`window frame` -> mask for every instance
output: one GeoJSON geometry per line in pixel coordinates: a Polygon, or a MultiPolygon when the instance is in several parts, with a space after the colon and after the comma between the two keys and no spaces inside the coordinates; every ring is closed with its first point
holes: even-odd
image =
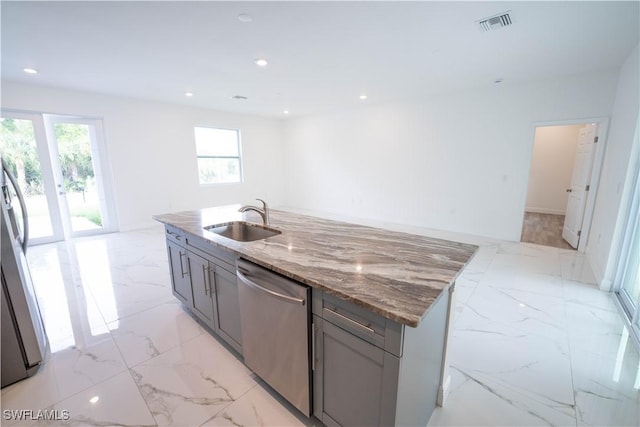
{"type": "Polygon", "coordinates": [[[198,173],[198,182],[200,186],[216,186],[240,184],[244,183],[244,169],[243,164],[242,141],[242,134],[240,128],[235,128],[221,127],[209,125],[194,125],[193,130],[194,142],[196,150],[196,165],[198,173]],[[235,132],[237,136],[237,148],[238,156],[220,156],[200,155],[198,152],[198,144],[196,134],[196,129],[199,128],[210,129],[235,132]],[[203,183],[200,178],[200,174],[199,159],[237,159],[239,166],[239,181],[223,182],[203,183]]]}

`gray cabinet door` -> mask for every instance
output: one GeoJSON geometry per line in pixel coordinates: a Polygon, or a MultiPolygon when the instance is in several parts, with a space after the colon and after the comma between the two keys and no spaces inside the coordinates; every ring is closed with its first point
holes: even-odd
{"type": "Polygon", "coordinates": [[[193,312],[204,322],[211,328],[215,328],[215,321],[214,308],[212,292],[213,287],[211,284],[209,262],[205,259],[189,251],[187,255],[189,270],[189,275],[191,279],[191,285],[193,296],[193,312]]]}
{"type": "Polygon", "coordinates": [[[328,426],[370,426],[393,425],[395,420],[395,407],[397,391],[397,378],[399,367],[398,358],[317,316],[313,316],[315,331],[314,414],[328,426]]]}
{"type": "Polygon", "coordinates": [[[216,265],[214,277],[217,314],[217,321],[218,331],[223,338],[237,350],[241,352],[241,346],[242,340],[240,310],[236,275],[216,265]]]}
{"type": "Polygon", "coordinates": [[[193,300],[187,260],[187,251],[179,245],[168,239],[166,240],[172,284],[172,290],[174,295],[191,309],[193,300]]]}

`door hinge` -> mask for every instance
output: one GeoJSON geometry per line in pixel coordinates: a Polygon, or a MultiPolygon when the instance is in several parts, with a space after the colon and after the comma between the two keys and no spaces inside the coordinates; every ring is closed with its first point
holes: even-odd
{"type": "Polygon", "coordinates": [[[590,185],[586,185],[585,190],[585,191],[589,191],[590,189],[590,185]]]}
{"type": "Polygon", "coordinates": [[[597,135],[594,139],[594,143],[598,143],[599,139],[599,138],[597,135]]]}
{"type": "Polygon", "coordinates": [[[581,235],[581,231],[580,229],[577,233],[577,236],[580,237],[581,235]]]}

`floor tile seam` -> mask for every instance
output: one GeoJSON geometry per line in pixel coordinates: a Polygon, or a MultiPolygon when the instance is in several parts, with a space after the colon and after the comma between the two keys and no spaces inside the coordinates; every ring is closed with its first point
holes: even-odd
{"type": "Polygon", "coordinates": [[[558,297],[548,292],[542,292],[533,290],[529,290],[530,286],[527,286],[526,289],[514,287],[507,287],[498,285],[494,283],[487,283],[490,279],[483,283],[484,279],[480,279],[482,280],[478,282],[478,286],[488,286],[497,289],[505,290],[509,290],[528,293],[538,296],[551,297],[558,298],[562,299],[564,297],[558,297]]]}
{"type": "MultiPolygon", "coordinates": [[[[126,314],[125,316],[119,317],[110,321],[106,323],[108,329],[109,328],[109,324],[129,318],[146,312],[157,308],[162,305],[173,303],[175,304],[176,299],[175,298],[169,299],[160,302],[156,304],[145,308],[139,311],[134,312],[126,314]]],[[[170,298],[173,295],[169,295],[170,298]]]]}
{"type": "MultiPolygon", "coordinates": [[[[123,351],[120,347],[117,340],[114,339],[119,352],[127,369],[132,369],[142,364],[146,363],[175,349],[184,343],[179,343],[163,351],[158,350],[158,354],[153,355],[141,361],[139,361],[131,365],[129,363],[125,357],[123,351]]],[[[191,340],[183,342],[185,343],[191,340]]]]}
{"type": "Polygon", "coordinates": [[[107,323],[107,326],[111,332],[112,329],[108,326],[113,323],[118,322],[125,320],[130,320],[132,317],[141,315],[147,313],[152,310],[158,309],[160,307],[164,305],[174,305],[179,308],[183,305],[177,299],[170,295],[171,299],[169,299],[156,305],[145,308],[138,312],[131,313],[113,320],[107,323]]]}
{"type": "MultiPolygon", "coordinates": [[[[226,409],[245,396],[245,395],[259,384],[259,381],[255,381],[255,383],[249,387],[242,393],[236,398],[231,400],[218,410],[210,417],[206,419],[201,423],[197,424],[200,426],[216,418],[222,411],[226,409]]],[[[142,393],[141,387],[138,383],[133,376],[134,368],[144,363],[144,361],[134,367],[128,368],[128,372],[131,377],[133,382],[136,386],[140,394],[142,399],[157,425],[159,425],[157,420],[147,401],[142,393]]]]}
{"type": "MultiPolygon", "coordinates": [[[[531,331],[519,326],[520,325],[514,326],[513,322],[503,321],[493,321],[505,326],[509,326],[518,331],[524,333],[527,337],[530,336],[536,338],[541,339],[548,342],[553,345],[558,347],[559,351],[562,347],[560,346],[564,343],[558,341],[557,339],[541,333],[531,331]]],[[[552,327],[550,323],[548,327],[552,327]]],[[[564,328],[557,328],[560,329],[566,329],[564,328]]],[[[565,352],[560,352],[563,354],[565,352]]]]}
{"type": "Polygon", "coordinates": [[[127,374],[129,375],[129,379],[131,380],[135,387],[138,393],[140,398],[146,407],[149,414],[154,421],[155,425],[157,426],[159,425],[157,420],[147,401],[144,397],[140,388],[140,387],[133,376],[131,372],[131,368],[127,368],[127,374]]]}
{"type": "MultiPolygon", "coordinates": [[[[82,288],[85,295],[88,293],[99,314],[107,330],[109,330],[108,323],[102,309],[98,303],[98,299],[95,295],[91,286],[84,286],[84,283],[80,279],[80,287],[82,288]]],[[[77,257],[76,258],[76,262],[78,262],[77,257]]]]}
{"type": "MultiPolygon", "coordinates": [[[[129,362],[128,362],[113,330],[109,328],[107,323],[107,329],[119,353],[124,365],[128,371],[133,367],[145,362],[163,353],[160,353],[157,355],[145,360],[144,362],[141,362],[130,367],[129,362]]],[[[131,375],[130,371],[129,373],[130,377],[131,375]]],[[[137,387],[137,382],[136,385],[137,387]]],[[[155,416],[154,419],[155,421],[155,416]]]]}
{"type": "MultiPolygon", "coordinates": [[[[485,283],[484,286],[495,290],[498,292],[512,291],[518,293],[533,294],[533,296],[539,296],[555,300],[558,300],[553,303],[561,304],[565,303],[564,302],[564,297],[560,297],[555,295],[549,295],[527,289],[517,288],[506,288],[495,284],[489,283],[485,283]]],[[[511,298],[518,299],[511,295],[506,295],[511,298]]],[[[531,288],[528,285],[527,288],[531,288]]],[[[523,296],[529,296],[528,294],[523,296]]]]}
{"type": "MultiPolygon", "coordinates": [[[[179,342],[176,344],[165,350],[142,361],[136,363],[132,365],[129,365],[123,355],[122,355],[122,351],[119,346],[118,349],[121,353],[123,360],[128,369],[132,369],[159,357],[167,353],[176,349],[177,348],[187,344],[194,340],[199,338],[207,332],[198,323],[198,327],[203,330],[198,334],[184,341],[179,342]]],[[[116,340],[116,346],[118,344],[116,340]]]]}
{"type": "MultiPolygon", "coordinates": [[[[60,358],[65,356],[65,352],[74,351],[80,352],[80,358],[83,354],[88,353],[95,354],[87,350],[94,347],[105,344],[107,342],[105,337],[105,340],[99,343],[90,346],[86,346],[82,348],[76,345],[69,347],[65,348],[54,353],[50,351],[48,360],[44,363],[47,364],[60,358]]],[[[108,329],[105,335],[109,335],[109,338],[116,349],[122,358],[120,350],[114,337],[108,329]]]]}
{"type": "MultiPolygon", "coordinates": [[[[569,357],[565,351],[567,344],[553,337],[546,335],[515,327],[508,322],[491,321],[491,322],[499,325],[513,328],[514,331],[523,335],[515,336],[505,336],[505,340],[510,341],[516,341],[522,339],[527,340],[532,338],[542,340],[557,349],[561,355],[569,357]]],[[[456,325],[454,325],[454,332],[471,332],[467,329],[460,328],[456,325]]]]}
{"type": "Polygon", "coordinates": [[[512,383],[506,381],[489,373],[475,372],[470,372],[464,368],[458,367],[454,367],[464,376],[470,378],[472,382],[481,383],[479,385],[491,393],[502,399],[505,398],[496,393],[488,382],[493,383],[503,388],[510,393],[514,393],[527,400],[546,407],[561,413],[563,408],[575,408],[575,404],[558,401],[548,398],[543,395],[532,390],[520,387],[512,383]]]}
{"type": "Polygon", "coordinates": [[[199,427],[203,427],[202,426],[218,417],[221,413],[234,404],[239,401],[246,396],[249,392],[255,388],[260,385],[259,379],[254,385],[249,388],[237,398],[230,402],[218,411],[212,416],[200,424],[199,423],[199,427]]]}
{"type": "Polygon", "coordinates": [[[584,302],[573,300],[564,300],[566,308],[578,308],[591,309],[601,311],[606,313],[615,314],[619,314],[619,312],[614,305],[612,309],[610,309],[592,304],[588,302],[584,302]]]}
{"type": "MultiPolygon", "coordinates": [[[[105,378],[98,382],[94,383],[75,392],[59,399],[50,404],[45,408],[38,408],[40,409],[53,410],[55,406],[60,404],[65,401],[77,396],[80,394],[85,392],[93,387],[97,387],[123,373],[129,369],[125,366],[125,368],[121,370],[116,373],[105,378]]],[[[27,381],[30,379],[26,379],[27,381]]]]}
{"type": "Polygon", "coordinates": [[[485,386],[487,381],[492,382],[508,391],[508,392],[517,394],[523,398],[536,403],[537,404],[547,407],[560,412],[564,409],[569,409],[573,410],[575,407],[575,403],[573,404],[566,402],[558,401],[548,398],[541,394],[529,389],[518,386],[512,383],[507,382],[490,374],[483,374],[477,375],[476,373],[474,381],[482,381],[485,386]]]}
{"type": "Polygon", "coordinates": [[[572,353],[572,346],[570,337],[569,326],[569,320],[567,310],[567,305],[565,289],[565,283],[564,279],[561,280],[562,286],[563,297],[564,303],[564,310],[565,324],[564,333],[566,340],[568,355],[570,371],[572,395],[573,402],[574,418],[576,427],[578,426],[579,420],[579,410],[578,405],[576,401],[576,392],[577,394],[576,386],[573,356],[572,353]]]}

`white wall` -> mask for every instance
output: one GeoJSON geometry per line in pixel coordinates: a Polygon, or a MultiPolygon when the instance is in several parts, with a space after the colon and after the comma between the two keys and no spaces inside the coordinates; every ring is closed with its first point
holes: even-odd
{"type": "Polygon", "coordinates": [[[565,190],[570,187],[577,145],[578,145],[579,131],[582,125],[572,125],[568,126],[543,126],[536,128],[525,210],[531,212],[565,215],[569,195],[565,190]]]}
{"type": "Polygon", "coordinates": [[[599,72],[522,84],[503,83],[483,90],[434,96],[419,101],[380,105],[290,120],[285,123],[285,162],[287,181],[286,203],[292,207],[480,235],[511,240],[519,240],[524,212],[535,122],[583,119],[610,115],[615,94],[618,69],[599,72]]]}
{"type": "Polygon", "coordinates": [[[71,91],[2,81],[2,108],[61,114],[93,116],[103,118],[106,142],[111,165],[119,224],[121,231],[154,224],[150,216],[154,214],[226,204],[252,201],[256,197],[262,197],[276,205],[283,201],[282,134],[281,121],[251,116],[90,93],[71,91]],[[193,128],[196,124],[241,129],[244,172],[244,183],[207,186],[199,186],[193,128]]]}
{"type": "Polygon", "coordinates": [[[634,135],[639,124],[640,82],[639,47],[637,46],[631,53],[625,62],[620,72],[607,143],[588,246],[586,252],[598,281],[605,290],[609,287],[614,276],[624,224],[625,209],[624,196],[628,195],[631,185],[629,181],[634,135]]]}

